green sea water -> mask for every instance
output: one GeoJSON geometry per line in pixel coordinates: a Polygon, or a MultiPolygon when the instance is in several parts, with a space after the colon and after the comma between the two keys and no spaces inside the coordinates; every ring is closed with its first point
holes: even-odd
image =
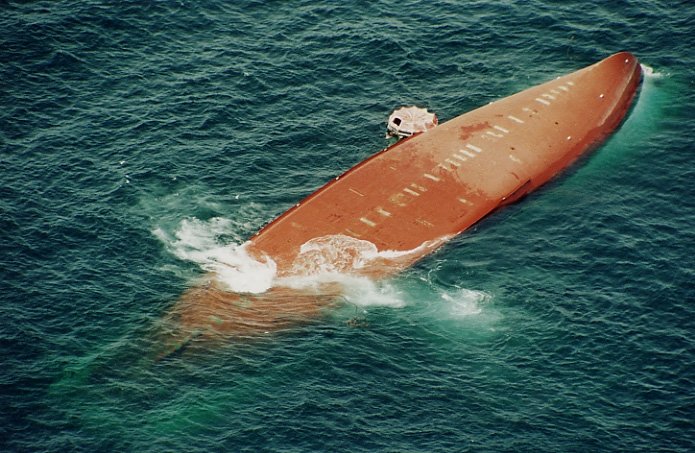
{"type": "Polygon", "coordinates": [[[0,364],[0,451],[394,451],[695,451],[695,193],[695,69],[695,4],[685,1],[448,1],[318,2],[296,1],[0,1],[0,364]],[[246,343],[228,342],[155,362],[155,330],[179,296],[202,275],[209,256],[234,259],[234,250],[261,227],[324,183],[385,146],[385,120],[392,109],[406,103],[426,106],[444,121],[491,101],[590,64],[620,50],[632,51],[648,69],[635,105],[619,130],[598,150],[537,192],[484,220],[406,272],[384,282],[355,281],[344,299],[311,323],[246,343]]]}

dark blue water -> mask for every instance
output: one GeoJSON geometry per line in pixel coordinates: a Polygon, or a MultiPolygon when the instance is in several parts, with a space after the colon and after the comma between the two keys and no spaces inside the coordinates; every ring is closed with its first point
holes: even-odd
{"type": "Polygon", "coordinates": [[[101,1],[0,2],[0,363],[0,451],[695,451],[695,193],[695,56],[695,5],[686,1],[457,2],[101,1]],[[630,50],[654,72],[646,77],[637,103],[621,129],[597,152],[535,194],[490,217],[408,271],[386,282],[357,282],[349,297],[313,323],[248,344],[227,344],[157,363],[151,360],[153,329],[184,289],[202,274],[201,255],[241,243],[261,226],[336,175],[383,147],[385,120],[392,108],[413,103],[427,106],[445,120],[490,101],[592,63],[620,50],[630,50]]]}

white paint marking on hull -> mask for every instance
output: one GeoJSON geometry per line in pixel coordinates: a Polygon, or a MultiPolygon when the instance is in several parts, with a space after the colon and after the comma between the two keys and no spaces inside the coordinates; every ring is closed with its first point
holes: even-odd
{"type": "Polygon", "coordinates": [[[390,212],[380,207],[377,207],[376,209],[377,213],[384,217],[391,217],[392,215],[390,212]]]}
{"type": "Polygon", "coordinates": [[[467,205],[472,205],[472,203],[470,201],[463,197],[459,197],[458,200],[460,202],[467,205]]]}
{"type": "Polygon", "coordinates": [[[376,225],[376,223],[364,217],[363,217],[359,219],[361,220],[360,221],[365,224],[371,227],[375,227],[376,225]]]}

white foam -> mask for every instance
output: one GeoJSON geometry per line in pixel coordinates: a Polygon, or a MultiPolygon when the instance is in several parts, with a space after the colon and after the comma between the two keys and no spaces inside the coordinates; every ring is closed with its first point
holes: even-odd
{"type": "Polygon", "coordinates": [[[462,318],[480,315],[483,311],[484,305],[489,302],[491,296],[485,292],[461,288],[452,291],[440,293],[441,299],[445,301],[445,312],[452,317],[457,318],[462,318]]]}
{"type": "Polygon", "coordinates": [[[252,258],[247,251],[247,243],[241,244],[222,244],[220,237],[230,233],[233,224],[230,220],[221,218],[214,218],[207,221],[203,221],[196,219],[184,219],[171,237],[159,227],[154,232],[178,258],[196,263],[205,270],[216,273],[219,282],[232,291],[250,293],[261,293],[267,290],[272,286],[276,273],[276,263],[268,257],[261,261],[252,258]]]}
{"type": "Polygon", "coordinates": [[[373,243],[342,235],[330,235],[313,239],[303,244],[300,248],[300,252],[293,264],[292,274],[303,275],[315,275],[350,272],[361,269],[378,257],[377,247],[373,243]]]}
{"type": "Polygon", "coordinates": [[[217,273],[218,279],[233,292],[263,293],[272,287],[277,271],[276,263],[267,256],[263,261],[254,260],[246,251],[247,243],[239,246],[227,246],[219,249],[212,255],[214,262],[206,265],[206,269],[217,273]]]}
{"type": "Polygon", "coordinates": [[[394,308],[403,308],[406,304],[406,300],[403,293],[399,289],[388,282],[376,282],[365,277],[353,278],[346,286],[346,291],[344,297],[347,301],[359,306],[384,306],[394,308]]]}
{"type": "Polygon", "coordinates": [[[231,226],[231,221],[227,219],[216,217],[207,221],[203,221],[196,219],[184,219],[179,225],[175,232],[173,238],[161,228],[157,228],[154,232],[156,236],[166,244],[169,245],[177,256],[183,259],[195,261],[197,256],[201,251],[219,246],[216,238],[228,232],[231,226]]]}
{"type": "Polygon", "coordinates": [[[640,64],[643,75],[646,79],[658,79],[662,78],[668,74],[657,72],[651,67],[647,65],[643,64],[640,64]]]}
{"type": "Polygon", "coordinates": [[[401,292],[388,282],[382,281],[377,282],[359,272],[378,262],[391,262],[414,253],[420,252],[420,248],[407,251],[379,251],[373,243],[343,235],[329,235],[309,240],[300,247],[300,251],[294,262],[290,273],[276,282],[281,285],[300,289],[317,288],[326,284],[336,284],[340,286],[343,298],[349,302],[361,306],[375,306],[404,307],[406,303],[401,292]]]}
{"type": "Polygon", "coordinates": [[[395,308],[400,308],[406,305],[404,294],[389,281],[375,281],[368,277],[353,274],[337,272],[326,272],[321,274],[285,277],[277,279],[277,285],[303,290],[314,289],[320,292],[322,285],[338,285],[342,299],[352,304],[363,307],[372,306],[385,306],[395,308]]]}
{"type": "Polygon", "coordinates": [[[317,275],[339,273],[351,273],[355,271],[359,271],[376,262],[389,262],[395,264],[399,260],[414,255],[422,255],[426,249],[433,248],[444,242],[447,238],[442,238],[432,241],[428,241],[411,250],[399,251],[389,250],[379,251],[374,243],[339,234],[320,237],[308,241],[300,247],[300,252],[293,264],[292,274],[301,275],[317,275]]]}
{"type": "Polygon", "coordinates": [[[274,286],[279,286],[320,291],[330,284],[337,284],[346,300],[359,305],[373,305],[401,307],[406,304],[400,292],[387,282],[377,282],[359,273],[372,264],[388,265],[412,254],[423,254],[425,248],[435,247],[444,240],[428,242],[415,249],[406,251],[379,251],[373,243],[342,235],[330,235],[313,239],[302,245],[290,270],[279,277],[276,264],[269,256],[259,260],[249,255],[247,249],[250,242],[227,244],[223,243],[225,237],[234,236],[235,224],[230,219],[214,218],[207,221],[191,219],[182,220],[172,235],[157,227],[154,233],[169,249],[178,258],[198,264],[203,270],[216,273],[216,279],[230,291],[249,293],[262,293],[274,286]]]}

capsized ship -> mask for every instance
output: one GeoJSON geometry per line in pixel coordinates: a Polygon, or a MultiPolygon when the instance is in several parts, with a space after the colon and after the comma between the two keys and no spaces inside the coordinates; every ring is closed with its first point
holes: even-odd
{"type": "Polygon", "coordinates": [[[205,283],[187,290],[168,316],[174,330],[173,344],[184,344],[194,338],[256,335],[294,324],[316,315],[342,292],[339,279],[317,278],[309,285],[296,285],[295,277],[324,274],[357,274],[381,279],[411,265],[495,210],[514,202],[546,182],[581,156],[599,145],[620,124],[630,107],[641,81],[641,70],[637,58],[623,51],[585,68],[491,103],[438,125],[436,117],[423,120],[422,132],[417,132],[370,157],[329,182],[256,233],[245,245],[246,251],[260,262],[271,263],[276,273],[272,287],[260,293],[234,293],[213,274],[206,275],[205,283]]]}

